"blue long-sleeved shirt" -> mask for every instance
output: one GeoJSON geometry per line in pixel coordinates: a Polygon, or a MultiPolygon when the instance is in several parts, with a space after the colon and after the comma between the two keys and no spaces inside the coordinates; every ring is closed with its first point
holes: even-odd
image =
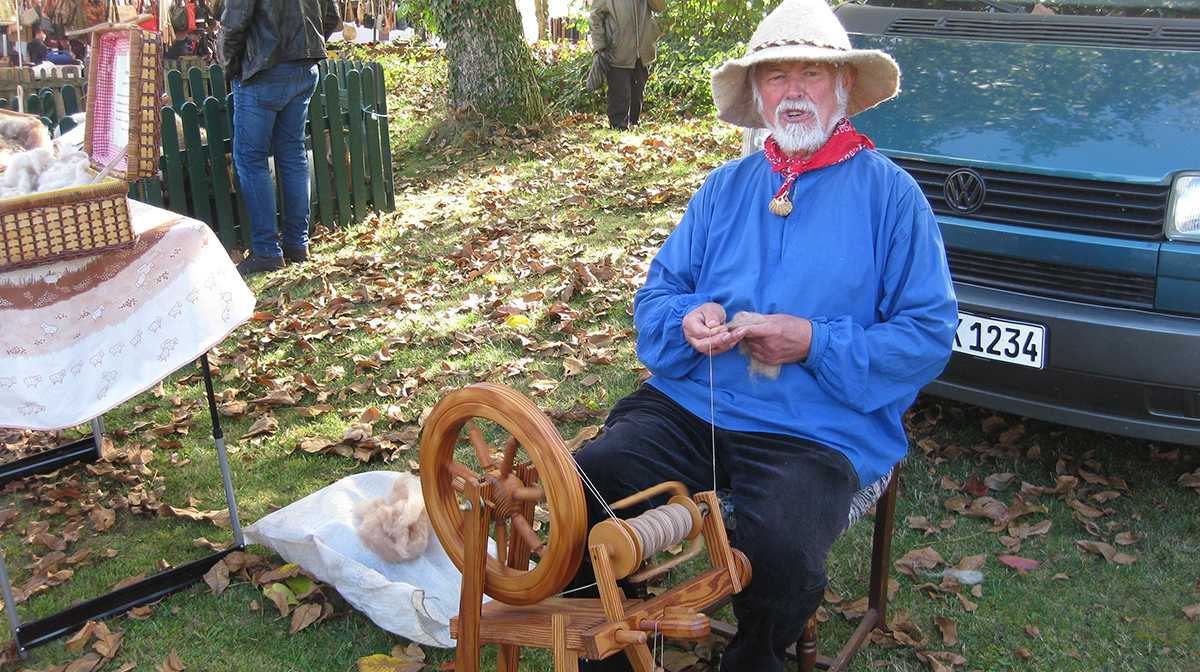
{"type": "Polygon", "coordinates": [[[727,430],[782,433],[808,439],[841,451],[850,459],[864,486],[876,480],[905,455],[908,444],[900,417],[922,387],[941,373],[949,357],[957,319],[957,307],[940,233],[929,204],[912,178],[880,153],[865,149],[848,160],[799,175],[792,189],[793,210],[786,218],[770,213],[767,205],[782,183],[762,152],[730,162],[711,173],[652,262],[645,285],[636,293],[634,318],[638,333],[638,355],[653,375],[649,382],[699,417],[709,419],[711,399],[715,424],[727,430]],[[680,322],[690,311],[709,301],[722,305],[729,317],[742,310],[764,314],[781,313],[810,319],[814,327],[811,351],[805,362],[784,365],[777,379],[749,375],[749,359],[735,349],[713,357],[711,388],[707,357],[686,342],[680,322]]]}

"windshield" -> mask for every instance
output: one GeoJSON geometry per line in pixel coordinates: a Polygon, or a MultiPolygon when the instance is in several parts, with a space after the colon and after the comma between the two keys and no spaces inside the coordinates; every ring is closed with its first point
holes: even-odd
{"type": "Polygon", "coordinates": [[[1101,2],[1097,0],[871,0],[859,0],[861,4],[882,7],[1006,13],[1026,13],[1074,16],[1126,17],[1133,18],[1200,18],[1200,0],[1118,0],[1101,2]]]}

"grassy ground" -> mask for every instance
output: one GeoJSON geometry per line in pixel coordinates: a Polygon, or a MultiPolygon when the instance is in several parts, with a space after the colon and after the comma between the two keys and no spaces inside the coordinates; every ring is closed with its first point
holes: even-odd
{"type": "MultiPolygon", "coordinates": [[[[259,299],[258,314],[213,353],[240,514],[247,524],[349,474],[370,470],[417,470],[415,447],[423,414],[448,391],[479,380],[502,382],[527,394],[548,412],[567,439],[599,423],[604,410],[635,387],[644,372],[635,358],[629,303],[650,259],[708,170],[739,153],[737,130],[705,120],[649,120],[635,133],[613,133],[595,116],[558,114],[539,128],[485,125],[464,115],[442,124],[438,60],[410,54],[378,56],[388,65],[397,161],[397,211],[317,238],[311,263],[249,282],[259,299]]],[[[864,651],[854,669],[934,670],[1200,670],[1200,623],[1185,610],[1200,602],[1200,522],[1195,491],[1179,479],[1200,468],[1200,451],[1081,431],[921,397],[907,418],[913,446],[903,468],[895,538],[896,588],[891,615],[894,633],[864,651]],[[959,564],[982,571],[982,583],[956,587],[941,574],[959,564]],[[1030,561],[1024,571],[1002,563],[1002,554],[1030,561]],[[933,550],[945,563],[913,564],[933,550]]],[[[210,520],[224,502],[197,368],[188,367],[105,417],[112,441],[105,462],[9,485],[0,496],[0,537],[13,585],[30,588],[18,613],[27,622],[107,590],[120,581],[204,556],[210,544],[229,544],[230,531],[210,520]],[[165,515],[164,506],[195,511],[195,518],[165,515]]],[[[106,627],[123,635],[116,654],[80,664],[96,640],[77,646],[62,639],[38,648],[11,669],[173,669],[204,670],[353,670],[362,658],[408,645],[356,612],[327,588],[306,595],[302,579],[265,575],[283,562],[262,546],[249,548],[264,564],[233,571],[228,587],[199,584],[106,627]],[[263,590],[276,582],[302,597],[283,613],[263,590]],[[306,616],[320,619],[291,634],[306,616]]],[[[841,538],[830,559],[831,587],[822,634],[825,649],[853,627],[842,611],[865,593],[870,525],[864,522],[841,538]]],[[[79,436],[84,428],[52,437],[5,431],[3,447],[15,457],[43,442],[79,436]]],[[[444,669],[454,653],[425,646],[426,663],[444,669]]],[[[522,669],[549,670],[546,654],[529,652],[522,669]]],[[[675,652],[668,667],[676,671],[692,661],[675,652]]]]}

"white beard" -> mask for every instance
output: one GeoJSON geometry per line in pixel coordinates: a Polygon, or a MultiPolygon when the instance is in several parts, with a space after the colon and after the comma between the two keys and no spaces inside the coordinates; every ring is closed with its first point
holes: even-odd
{"type": "MultiPolygon", "coordinates": [[[[820,118],[820,114],[815,105],[808,101],[794,100],[784,100],[779,103],[772,118],[763,113],[768,128],[782,152],[791,154],[795,153],[810,154],[821,148],[831,138],[835,123],[828,123],[820,118]],[[785,113],[793,110],[810,112],[813,116],[809,122],[801,123],[791,123],[782,119],[785,113]]],[[[834,117],[840,120],[840,115],[834,117]]]]}
{"type": "Polygon", "coordinates": [[[780,150],[788,154],[811,154],[820,149],[831,137],[839,121],[846,116],[848,101],[848,94],[842,85],[840,73],[836,89],[838,108],[829,120],[822,119],[816,105],[807,100],[781,100],[771,116],[765,112],[763,100],[757,86],[752,87],[753,96],[758,110],[780,150]],[[812,119],[805,123],[791,123],[783,120],[783,113],[791,110],[807,111],[812,113],[812,119]]]}

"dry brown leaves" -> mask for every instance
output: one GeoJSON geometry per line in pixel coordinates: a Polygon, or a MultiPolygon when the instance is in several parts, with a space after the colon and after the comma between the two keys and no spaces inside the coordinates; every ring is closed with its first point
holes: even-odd
{"type": "MultiPolygon", "coordinates": [[[[64,648],[68,653],[76,654],[90,647],[92,651],[88,652],[71,662],[63,665],[53,665],[39,670],[26,672],[95,672],[102,669],[122,648],[125,633],[111,631],[105,622],[89,621],[64,643],[64,648]]],[[[131,663],[119,668],[119,672],[125,672],[135,666],[131,663]]]]}

